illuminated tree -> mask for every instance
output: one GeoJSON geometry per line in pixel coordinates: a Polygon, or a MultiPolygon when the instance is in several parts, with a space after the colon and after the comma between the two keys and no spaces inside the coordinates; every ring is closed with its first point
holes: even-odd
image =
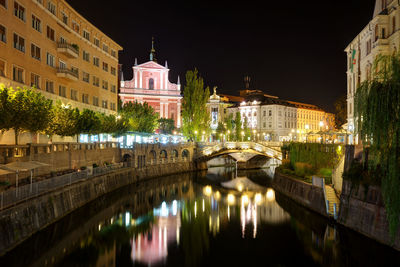
{"type": "Polygon", "coordinates": [[[184,88],[184,95],[182,105],[182,131],[184,135],[193,139],[196,139],[196,132],[199,134],[203,132],[209,133],[210,117],[207,108],[207,103],[210,95],[209,88],[204,88],[204,83],[203,78],[198,75],[197,68],[193,71],[187,71],[186,76],[186,84],[184,88]]]}

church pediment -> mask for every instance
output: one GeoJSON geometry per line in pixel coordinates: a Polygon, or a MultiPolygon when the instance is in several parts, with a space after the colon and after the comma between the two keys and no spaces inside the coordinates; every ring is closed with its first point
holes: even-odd
{"type": "Polygon", "coordinates": [[[153,61],[151,61],[135,66],[136,69],[136,67],[140,68],[144,68],[159,69],[166,69],[165,67],[153,61]]]}

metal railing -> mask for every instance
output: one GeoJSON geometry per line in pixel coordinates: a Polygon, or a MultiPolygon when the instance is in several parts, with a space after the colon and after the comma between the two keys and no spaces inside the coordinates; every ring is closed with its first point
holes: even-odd
{"type": "Polygon", "coordinates": [[[26,185],[18,187],[14,189],[7,190],[0,193],[0,210],[7,208],[21,202],[45,193],[53,191],[80,181],[83,181],[89,178],[103,174],[108,173],[115,170],[124,168],[125,167],[124,163],[119,163],[106,166],[88,169],[63,175],[26,185]]]}
{"type": "Polygon", "coordinates": [[[79,50],[77,46],[75,45],[74,45],[67,43],[66,43],[61,42],[57,43],[57,48],[67,49],[72,50],[75,54],[79,55],[79,50]]]}
{"type": "Polygon", "coordinates": [[[57,73],[61,73],[68,74],[78,79],[79,79],[79,74],[76,70],[64,68],[57,68],[57,73]]]}

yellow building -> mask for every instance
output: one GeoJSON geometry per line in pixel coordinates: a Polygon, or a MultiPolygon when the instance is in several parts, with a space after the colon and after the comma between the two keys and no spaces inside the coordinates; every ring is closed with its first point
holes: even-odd
{"type": "Polygon", "coordinates": [[[61,100],[64,104],[68,104],[81,110],[85,108],[104,113],[115,113],[117,109],[118,61],[118,52],[123,48],[98,29],[77,12],[64,0],[0,0],[0,83],[14,87],[35,87],[48,98],[54,100],[61,100]]]}

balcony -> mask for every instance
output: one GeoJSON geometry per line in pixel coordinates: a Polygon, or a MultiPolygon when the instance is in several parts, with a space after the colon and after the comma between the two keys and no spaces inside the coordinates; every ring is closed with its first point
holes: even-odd
{"type": "Polygon", "coordinates": [[[57,43],[57,52],[61,53],[71,58],[75,58],[75,59],[79,57],[79,49],[77,45],[74,45],[66,43],[57,43]]]}
{"type": "Polygon", "coordinates": [[[79,79],[79,75],[77,71],[71,69],[63,68],[57,68],[57,77],[63,78],[74,81],[78,81],[79,79]]]}

